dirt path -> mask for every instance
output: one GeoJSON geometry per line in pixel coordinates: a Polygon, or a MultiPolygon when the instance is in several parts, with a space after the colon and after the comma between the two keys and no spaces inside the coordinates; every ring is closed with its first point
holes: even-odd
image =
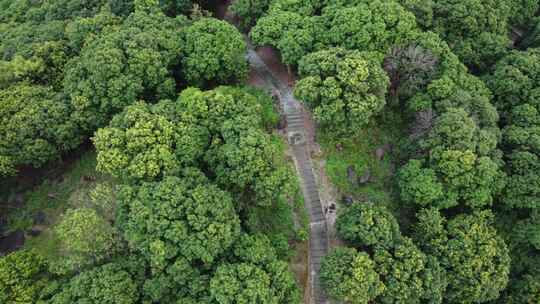
{"type": "Polygon", "coordinates": [[[248,53],[247,57],[252,69],[252,73],[256,73],[259,77],[264,80],[266,87],[271,91],[278,92],[280,96],[280,101],[285,113],[287,124],[287,132],[288,140],[294,160],[297,172],[300,177],[305,201],[305,205],[310,217],[309,262],[309,272],[310,276],[309,280],[310,296],[309,303],[316,304],[329,302],[320,285],[319,276],[321,260],[328,252],[328,245],[327,224],[325,216],[322,209],[318,188],[314,174],[310,154],[310,141],[306,135],[306,130],[310,129],[314,129],[314,126],[306,126],[312,121],[306,118],[307,113],[299,102],[295,99],[289,86],[289,82],[284,83],[265,63],[248,40],[248,53]]]}

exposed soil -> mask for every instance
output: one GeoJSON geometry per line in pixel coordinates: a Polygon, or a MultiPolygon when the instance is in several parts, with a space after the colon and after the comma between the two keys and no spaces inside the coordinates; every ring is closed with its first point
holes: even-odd
{"type": "Polygon", "coordinates": [[[52,161],[41,168],[36,168],[29,166],[20,167],[16,176],[10,177],[2,180],[2,190],[5,191],[7,190],[22,192],[29,190],[43,182],[45,178],[52,180],[57,180],[61,178],[63,174],[69,170],[74,162],[78,160],[80,155],[94,148],[89,139],[88,141],[86,141],[78,148],[65,154],[60,160],[52,161]]]}
{"type": "Polygon", "coordinates": [[[288,69],[281,61],[280,55],[278,51],[271,47],[259,47],[255,50],[259,56],[264,62],[271,71],[273,75],[283,83],[287,83],[291,89],[295,86],[296,79],[294,71],[288,69]]]}
{"type": "Polygon", "coordinates": [[[253,70],[250,70],[248,78],[248,81],[247,81],[249,85],[263,89],[266,89],[266,82],[260,76],[260,75],[253,70]]]}

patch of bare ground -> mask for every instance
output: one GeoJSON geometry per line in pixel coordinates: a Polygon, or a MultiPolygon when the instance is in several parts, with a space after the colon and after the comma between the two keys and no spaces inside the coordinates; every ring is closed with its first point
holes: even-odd
{"type": "Polygon", "coordinates": [[[271,71],[274,77],[278,79],[283,83],[287,83],[289,87],[293,88],[296,82],[296,78],[294,72],[287,68],[282,62],[278,51],[271,47],[258,47],[256,50],[257,53],[271,71]]]}

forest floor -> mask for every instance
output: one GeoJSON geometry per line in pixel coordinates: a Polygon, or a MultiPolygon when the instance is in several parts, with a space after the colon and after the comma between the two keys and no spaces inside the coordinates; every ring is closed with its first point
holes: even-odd
{"type": "Polygon", "coordinates": [[[61,215],[69,208],[85,207],[90,201],[89,194],[98,183],[113,183],[111,178],[96,171],[96,154],[93,148],[86,147],[73,152],[70,157],[63,161],[54,163],[50,167],[39,170],[24,171],[12,180],[2,184],[2,199],[8,201],[19,201],[18,205],[5,211],[5,228],[4,235],[23,235],[22,241],[8,244],[9,238],[5,243],[3,252],[9,252],[21,247],[34,249],[45,256],[53,255],[56,247],[51,229],[59,220],[61,215]]]}

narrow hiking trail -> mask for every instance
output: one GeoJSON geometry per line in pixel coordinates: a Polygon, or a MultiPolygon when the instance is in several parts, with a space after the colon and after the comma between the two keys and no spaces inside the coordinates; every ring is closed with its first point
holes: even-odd
{"type": "MultiPolygon", "coordinates": [[[[255,50],[247,36],[248,52],[247,57],[253,72],[257,74],[264,82],[264,86],[272,92],[279,92],[280,102],[284,111],[287,124],[286,132],[287,130],[288,143],[294,159],[296,170],[301,182],[305,202],[305,206],[308,212],[310,220],[309,259],[309,304],[329,303],[327,298],[320,285],[319,274],[320,270],[321,260],[328,252],[328,244],[327,223],[321,204],[318,187],[314,176],[310,153],[309,141],[306,137],[307,131],[307,123],[312,121],[305,119],[306,113],[299,101],[294,98],[291,87],[279,79],[265,63],[255,50]]],[[[310,126],[313,131],[315,126],[310,126]]]]}
{"type": "MultiPolygon", "coordinates": [[[[297,173],[300,179],[306,209],[309,215],[310,227],[308,268],[309,280],[307,286],[309,293],[308,299],[304,299],[307,304],[329,304],[328,299],[321,287],[319,278],[321,259],[328,253],[329,245],[327,221],[321,203],[318,186],[314,174],[310,151],[310,141],[307,137],[315,130],[314,122],[306,117],[308,115],[299,101],[294,98],[292,89],[290,84],[294,82],[288,77],[288,73],[284,74],[270,68],[256,51],[248,36],[244,35],[248,50],[246,57],[250,65],[252,75],[255,74],[262,82],[258,84],[271,92],[278,92],[279,98],[287,123],[286,131],[288,144],[293,157],[297,173]]],[[[235,22],[228,13],[228,9],[231,3],[229,0],[219,1],[215,9],[216,17],[231,23],[236,26],[235,22]]],[[[283,67],[283,63],[275,61],[276,58],[272,58],[271,67],[283,67]]]]}

